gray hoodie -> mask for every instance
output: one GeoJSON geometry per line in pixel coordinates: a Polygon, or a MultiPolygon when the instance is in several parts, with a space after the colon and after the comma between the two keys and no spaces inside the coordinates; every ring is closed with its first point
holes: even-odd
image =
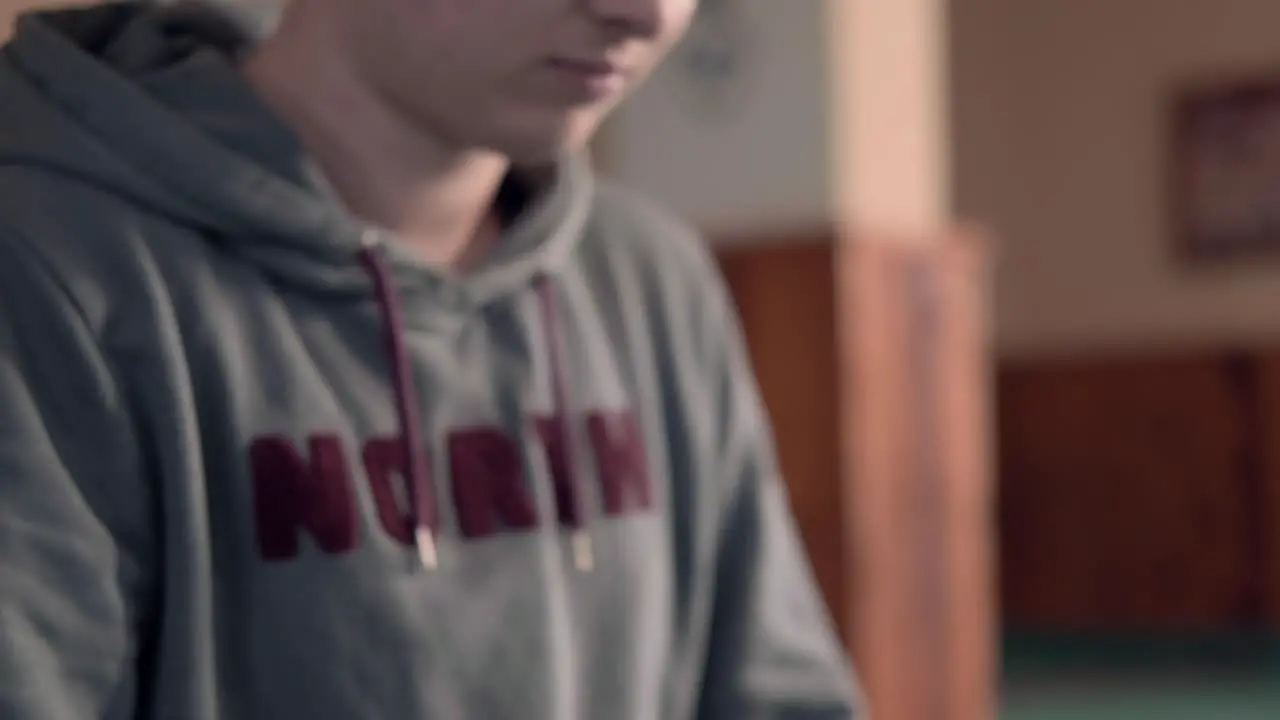
{"type": "Polygon", "coordinates": [[[793,527],[764,417],[726,292],[698,239],[682,225],[592,177],[583,163],[568,158],[538,193],[511,179],[502,194],[511,217],[499,248],[479,270],[463,278],[417,262],[387,233],[348,214],[329,192],[295,137],[257,101],[234,68],[240,37],[216,15],[133,4],[25,15],[0,58],[0,715],[8,720],[161,718],[177,720],[648,720],[854,717],[854,683],[793,527]]]}

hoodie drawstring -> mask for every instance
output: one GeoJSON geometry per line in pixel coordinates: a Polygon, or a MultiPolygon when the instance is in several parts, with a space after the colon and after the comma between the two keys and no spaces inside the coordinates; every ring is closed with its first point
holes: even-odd
{"type": "Polygon", "coordinates": [[[431,472],[423,443],[424,434],[418,407],[419,401],[404,340],[403,312],[398,295],[392,286],[391,274],[378,251],[379,240],[372,234],[366,234],[360,256],[373,283],[378,305],[382,314],[387,356],[390,362],[394,393],[400,428],[399,438],[405,463],[404,469],[411,497],[414,542],[423,568],[431,571],[438,566],[438,555],[432,527],[435,519],[431,472]]]}
{"type": "Polygon", "coordinates": [[[581,571],[591,571],[594,566],[594,554],[591,538],[585,526],[580,479],[577,469],[575,446],[569,419],[571,411],[565,365],[560,352],[561,339],[556,308],[557,296],[555,286],[550,278],[544,275],[539,278],[536,287],[551,374],[553,417],[563,460],[560,478],[552,472],[558,506],[561,510],[561,521],[571,526],[571,548],[575,566],[581,571]]]}
{"type": "MultiPolygon", "coordinates": [[[[424,434],[418,407],[419,401],[404,340],[404,318],[399,296],[393,286],[391,273],[379,252],[379,238],[372,231],[363,238],[360,257],[374,285],[375,296],[382,315],[386,351],[390,364],[407,482],[411,496],[413,535],[420,563],[424,569],[431,570],[438,566],[437,543],[434,535],[435,513],[433,495],[434,485],[423,442],[424,434]]],[[[536,285],[551,374],[553,415],[562,463],[559,474],[552,468],[552,480],[562,521],[571,527],[571,550],[575,567],[584,573],[594,568],[593,544],[585,525],[580,480],[570,417],[571,412],[565,366],[560,351],[560,340],[555,287],[549,278],[541,276],[536,285]]]]}

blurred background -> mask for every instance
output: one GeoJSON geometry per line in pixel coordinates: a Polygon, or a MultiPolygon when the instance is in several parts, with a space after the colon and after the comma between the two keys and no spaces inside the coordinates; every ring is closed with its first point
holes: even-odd
{"type": "MultiPolygon", "coordinates": [[[[1280,164],[1280,4],[1266,0],[706,0],[686,45],[604,131],[594,149],[601,171],[639,188],[700,225],[720,258],[739,307],[803,532],[828,602],[858,664],[876,720],[1261,720],[1280,717],[1280,164]]],[[[22,7],[57,3],[0,0],[0,28],[22,7]]]]}

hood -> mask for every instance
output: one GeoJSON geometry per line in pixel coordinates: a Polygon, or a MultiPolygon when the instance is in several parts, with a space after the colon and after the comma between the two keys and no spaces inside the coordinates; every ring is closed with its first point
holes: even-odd
{"type": "MultiPolygon", "coordinates": [[[[110,192],[148,212],[163,215],[259,265],[276,277],[317,291],[370,293],[374,286],[359,257],[363,239],[376,230],[347,212],[329,190],[297,138],[257,97],[236,69],[236,59],[251,44],[255,29],[234,12],[201,3],[155,4],[117,1],[87,8],[27,13],[18,19],[14,36],[0,59],[0,93],[7,101],[0,118],[0,165],[38,166],[110,192]]],[[[392,242],[385,250],[390,276],[399,292],[445,291],[478,306],[528,286],[538,276],[553,273],[579,240],[593,193],[590,172],[580,157],[559,162],[550,183],[522,208],[489,261],[464,280],[426,265],[392,242]]]]}
{"type": "MultiPolygon", "coordinates": [[[[529,290],[539,298],[550,357],[558,436],[569,437],[566,371],[558,356],[556,271],[580,239],[594,190],[584,162],[569,158],[556,165],[550,181],[535,192],[511,192],[520,182],[510,178],[498,198],[524,197],[492,255],[474,272],[462,278],[420,262],[380,230],[345,212],[296,138],[257,98],[236,69],[236,59],[249,46],[253,32],[227,11],[200,4],[154,5],[130,2],[23,15],[0,60],[0,95],[6,102],[0,117],[0,166],[33,166],[103,190],[147,212],[163,216],[256,265],[275,279],[318,293],[344,293],[374,299],[381,314],[389,383],[399,422],[399,447],[411,495],[414,541],[424,568],[436,566],[434,497],[438,494],[420,439],[425,437],[405,334],[407,326],[440,328],[499,299],[529,290]]],[[[584,532],[573,532],[578,566],[589,567],[589,543],[584,532]]],[[[576,488],[579,478],[571,458],[556,481],[576,488]]],[[[175,233],[172,242],[191,242],[190,237],[175,233]]]]}

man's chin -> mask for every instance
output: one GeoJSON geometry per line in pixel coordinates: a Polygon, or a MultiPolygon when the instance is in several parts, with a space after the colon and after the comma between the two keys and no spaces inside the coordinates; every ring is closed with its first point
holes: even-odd
{"type": "Polygon", "coordinates": [[[508,157],[514,165],[537,166],[552,163],[566,155],[582,151],[591,140],[599,124],[598,117],[575,114],[557,118],[553,121],[526,128],[521,132],[508,134],[494,149],[508,157]]]}
{"type": "Polygon", "coordinates": [[[534,168],[554,164],[565,156],[581,152],[586,146],[586,139],[566,139],[561,141],[514,144],[497,150],[507,157],[514,166],[534,168]]]}

